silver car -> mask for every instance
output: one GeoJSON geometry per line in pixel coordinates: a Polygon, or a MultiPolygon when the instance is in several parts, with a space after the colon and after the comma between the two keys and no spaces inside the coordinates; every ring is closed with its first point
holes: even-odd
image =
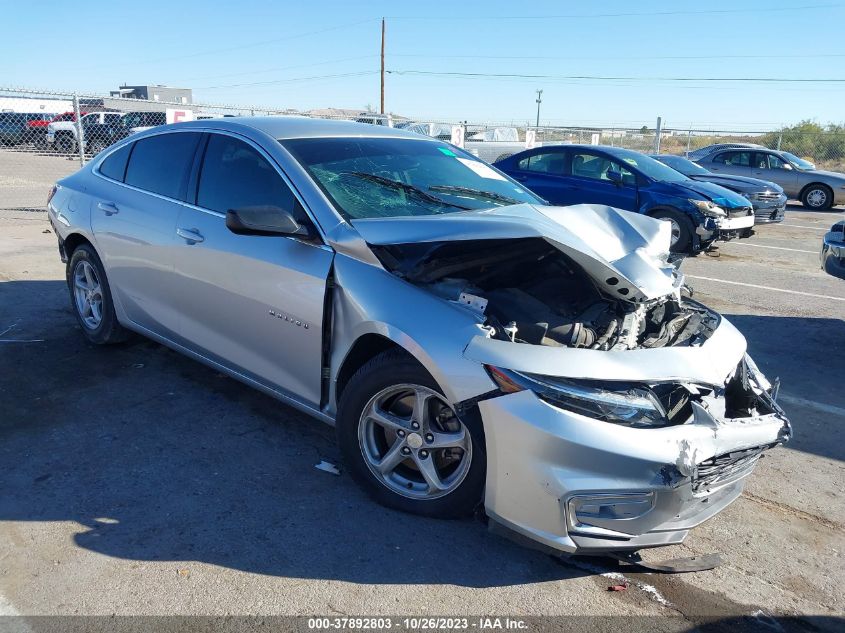
{"type": "Polygon", "coordinates": [[[381,504],[434,518],[467,515],[481,503],[494,523],[562,552],[617,552],[681,542],[689,530],[736,500],[761,453],[789,439],[791,426],[774,399],[776,391],[746,354],[745,338],[720,315],[681,294],[683,278],[668,262],[669,223],[603,206],[550,207],[488,164],[442,141],[386,127],[346,122],[267,117],[181,123],[136,134],[105,150],[77,173],[57,183],[49,202],[49,216],[58,236],[74,313],[84,335],[95,344],[115,343],[137,332],[224,372],[334,426],[348,472],[381,504]]]}
{"type": "Polygon", "coordinates": [[[719,174],[729,174],[760,179],[773,182],[781,186],[790,199],[800,200],[805,208],[813,210],[825,210],[834,205],[845,204],[845,174],[815,169],[815,165],[788,152],[756,147],[724,149],[719,148],[693,160],[710,171],[719,174]]]}

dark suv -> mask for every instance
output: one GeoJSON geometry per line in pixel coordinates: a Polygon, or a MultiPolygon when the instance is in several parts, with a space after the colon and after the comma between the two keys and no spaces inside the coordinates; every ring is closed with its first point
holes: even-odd
{"type": "Polygon", "coordinates": [[[30,123],[43,121],[45,126],[52,119],[54,115],[50,113],[32,113],[0,112],[0,144],[11,145],[17,145],[35,141],[33,130],[35,127],[30,123]]]}

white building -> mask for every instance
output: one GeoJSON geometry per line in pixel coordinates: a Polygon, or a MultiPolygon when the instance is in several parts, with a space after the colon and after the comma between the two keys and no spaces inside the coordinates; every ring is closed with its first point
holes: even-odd
{"type": "Polygon", "coordinates": [[[54,98],[41,98],[21,96],[14,97],[6,96],[0,96],[0,112],[38,113],[38,112],[58,114],[73,110],[73,105],[72,100],[68,99],[54,98]]]}

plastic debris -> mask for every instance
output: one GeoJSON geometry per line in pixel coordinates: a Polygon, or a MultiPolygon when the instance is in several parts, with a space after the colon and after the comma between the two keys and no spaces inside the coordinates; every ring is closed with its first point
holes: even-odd
{"type": "Polygon", "coordinates": [[[627,581],[622,582],[624,583],[612,585],[607,588],[608,591],[620,592],[628,589],[629,585],[627,581]]]}
{"type": "Polygon", "coordinates": [[[338,476],[341,474],[339,469],[336,465],[321,459],[321,462],[315,465],[316,469],[338,476]]]}

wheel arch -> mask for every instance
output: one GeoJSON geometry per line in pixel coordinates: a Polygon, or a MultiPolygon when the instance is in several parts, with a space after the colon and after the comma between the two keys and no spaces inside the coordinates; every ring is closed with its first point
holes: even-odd
{"type": "Polygon", "coordinates": [[[832,199],[834,195],[833,187],[821,181],[814,181],[802,187],[799,193],[798,198],[803,201],[803,198],[805,194],[810,188],[818,186],[825,188],[831,195],[832,199]]]}
{"type": "Polygon", "coordinates": [[[86,244],[96,251],[96,248],[93,244],[87,237],[80,233],[75,232],[67,235],[61,242],[60,247],[63,262],[68,262],[72,256],[74,251],[81,245],[86,244]]]}
{"type": "Polygon", "coordinates": [[[363,366],[373,358],[378,355],[389,350],[401,350],[413,358],[412,354],[396,342],[381,334],[371,332],[361,336],[353,342],[337,370],[335,381],[335,401],[339,401],[344,389],[353,375],[363,366]]]}

